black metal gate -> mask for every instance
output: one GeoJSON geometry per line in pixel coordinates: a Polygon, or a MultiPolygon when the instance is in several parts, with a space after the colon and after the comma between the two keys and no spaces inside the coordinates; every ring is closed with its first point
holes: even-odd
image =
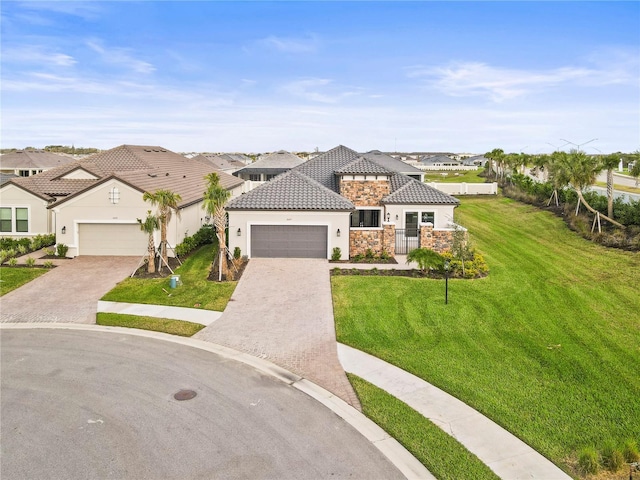
{"type": "Polygon", "coordinates": [[[402,255],[406,255],[412,250],[416,249],[420,247],[419,242],[419,237],[415,228],[411,229],[396,229],[395,244],[395,254],[402,255]]]}

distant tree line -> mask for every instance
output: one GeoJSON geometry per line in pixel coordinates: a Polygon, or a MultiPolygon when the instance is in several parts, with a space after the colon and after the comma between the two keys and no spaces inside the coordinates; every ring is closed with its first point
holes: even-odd
{"type": "Polygon", "coordinates": [[[48,152],[57,153],[74,154],[78,154],[82,155],[91,154],[100,152],[100,150],[96,148],[89,148],[61,145],[49,145],[41,149],[39,148],[29,146],[22,149],[14,148],[8,148],[0,149],[0,153],[4,154],[9,153],[13,153],[17,151],[39,150],[43,150],[48,152]]]}

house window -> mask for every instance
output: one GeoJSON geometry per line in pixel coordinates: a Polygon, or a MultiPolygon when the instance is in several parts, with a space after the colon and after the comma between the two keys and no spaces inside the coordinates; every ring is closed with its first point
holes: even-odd
{"type": "Polygon", "coordinates": [[[25,233],[29,231],[28,224],[28,208],[16,208],[16,232],[25,233]]]}
{"type": "Polygon", "coordinates": [[[29,230],[29,212],[27,207],[0,207],[0,233],[10,233],[14,232],[19,233],[27,233],[29,230]],[[15,219],[15,229],[14,226],[14,217],[15,219]]]}
{"type": "Polygon", "coordinates": [[[435,212],[422,212],[421,215],[421,224],[430,223],[434,225],[435,225],[435,212]]]}
{"type": "Polygon", "coordinates": [[[12,208],[1,207],[0,210],[0,232],[5,233],[12,232],[12,208]]]}
{"type": "Polygon", "coordinates": [[[116,204],[119,203],[120,197],[120,193],[118,188],[117,187],[113,187],[109,192],[109,199],[112,204],[116,204]]]}
{"type": "Polygon", "coordinates": [[[380,210],[357,210],[351,213],[351,227],[380,227],[380,210]]]}
{"type": "Polygon", "coordinates": [[[272,179],[277,175],[275,174],[266,174],[266,181],[268,181],[272,179]]]}
{"type": "Polygon", "coordinates": [[[249,176],[249,180],[252,181],[261,181],[261,174],[250,174],[249,176]]]}

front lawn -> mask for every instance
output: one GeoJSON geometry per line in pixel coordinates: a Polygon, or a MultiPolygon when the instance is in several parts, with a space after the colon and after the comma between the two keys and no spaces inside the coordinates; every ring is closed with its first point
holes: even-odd
{"type": "Polygon", "coordinates": [[[211,244],[202,247],[186,259],[181,266],[174,270],[176,275],[180,275],[182,284],[173,289],[170,286],[170,277],[149,279],[135,278],[128,278],[121,282],[101,299],[105,301],[162,305],[195,308],[218,311],[224,310],[238,282],[216,282],[207,280],[210,266],[213,260],[214,248],[211,244]]]}
{"type": "Polygon", "coordinates": [[[133,315],[98,312],[97,317],[96,324],[106,326],[115,326],[155,331],[167,333],[181,336],[190,337],[205,327],[204,325],[185,321],[133,315]]]}
{"type": "Polygon", "coordinates": [[[12,291],[42,275],[49,271],[50,269],[35,267],[0,267],[0,297],[12,291]]]}
{"type": "Polygon", "coordinates": [[[456,211],[457,222],[468,228],[475,246],[484,254],[490,269],[489,277],[477,280],[449,280],[449,305],[444,304],[444,280],[385,277],[331,277],[338,340],[382,358],[426,380],[471,405],[519,437],[569,472],[580,448],[592,446],[599,450],[610,440],[619,446],[627,439],[640,440],[640,254],[607,249],[584,240],[566,228],[564,222],[548,212],[504,198],[464,198],[456,211]]]}

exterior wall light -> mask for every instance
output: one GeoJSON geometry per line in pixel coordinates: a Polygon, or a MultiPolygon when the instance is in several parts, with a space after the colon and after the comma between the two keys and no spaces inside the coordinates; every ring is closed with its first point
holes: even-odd
{"type": "Polygon", "coordinates": [[[66,226],[63,226],[61,230],[62,235],[63,234],[66,234],[66,226]]]}
{"type": "Polygon", "coordinates": [[[238,228],[237,232],[237,236],[241,236],[241,228],[238,228]]]}
{"type": "Polygon", "coordinates": [[[341,236],[341,232],[339,228],[338,228],[336,232],[336,236],[339,237],[341,236]]]}
{"type": "Polygon", "coordinates": [[[386,216],[387,222],[390,222],[390,214],[388,211],[386,216]]]}

